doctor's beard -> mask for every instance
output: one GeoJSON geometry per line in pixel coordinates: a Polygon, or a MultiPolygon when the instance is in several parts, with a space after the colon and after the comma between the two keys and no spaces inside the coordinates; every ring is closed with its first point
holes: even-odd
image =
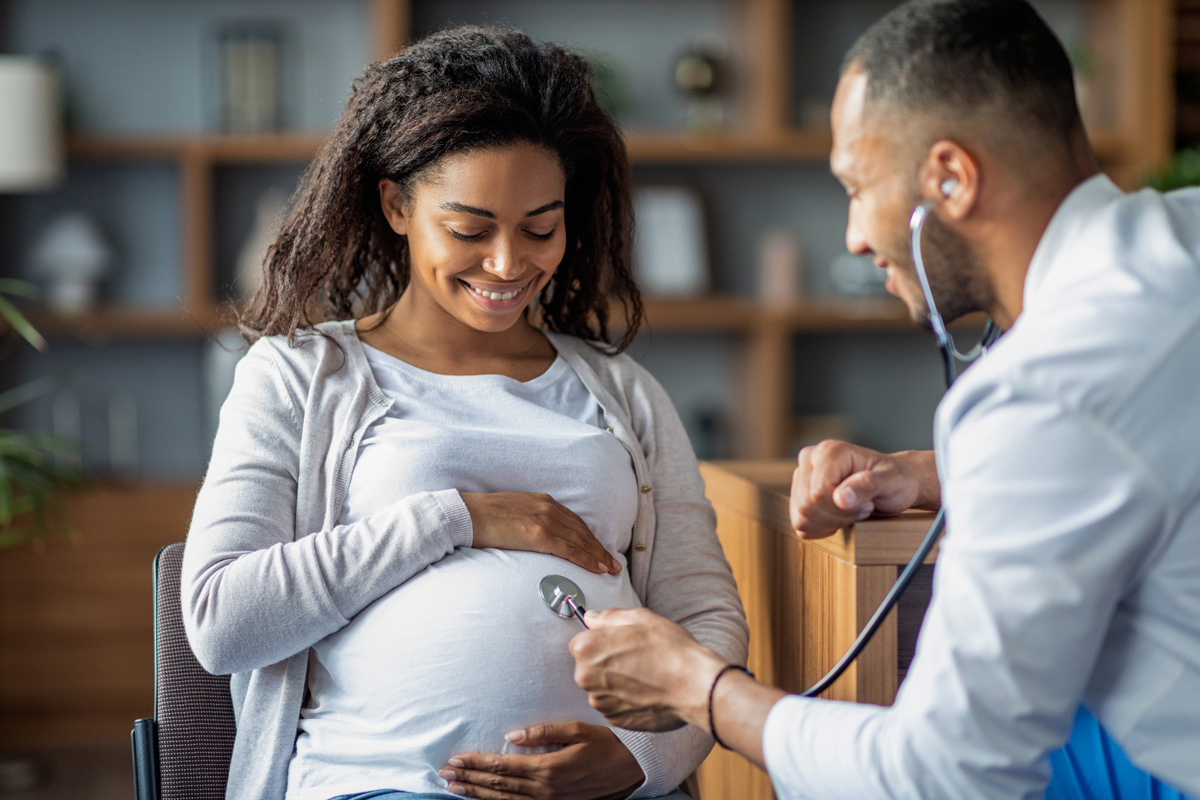
{"type": "MultiPolygon", "coordinates": [[[[964,237],[947,226],[932,213],[927,216],[923,231],[922,253],[927,276],[935,303],[946,325],[969,313],[984,311],[994,306],[994,292],[982,263],[971,243],[964,237]]],[[[919,308],[910,309],[914,323],[926,330],[932,330],[929,311],[923,292],[919,291],[919,280],[908,246],[897,250],[898,257],[893,259],[917,285],[919,308]]]]}

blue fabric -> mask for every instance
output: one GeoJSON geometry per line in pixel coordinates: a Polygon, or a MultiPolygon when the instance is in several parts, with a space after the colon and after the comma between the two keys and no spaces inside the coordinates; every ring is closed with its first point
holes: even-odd
{"type": "Polygon", "coordinates": [[[1063,748],[1051,754],[1052,778],[1045,795],[1046,800],[1189,800],[1183,795],[1142,771],[1130,762],[1126,755],[1090,712],[1080,706],[1076,716],[1071,736],[1063,748]]]}

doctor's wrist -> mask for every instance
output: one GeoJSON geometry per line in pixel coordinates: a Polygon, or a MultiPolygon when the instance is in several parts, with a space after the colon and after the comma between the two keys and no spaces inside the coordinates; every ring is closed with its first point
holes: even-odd
{"type": "Polygon", "coordinates": [[[727,667],[727,662],[715,653],[705,648],[699,648],[698,652],[690,653],[687,661],[682,664],[678,674],[683,680],[679,680],[672,704],[679,717],[688,723],[705,731],[709,731],[709,704],[712,687],[722,671],[727,667]]]}

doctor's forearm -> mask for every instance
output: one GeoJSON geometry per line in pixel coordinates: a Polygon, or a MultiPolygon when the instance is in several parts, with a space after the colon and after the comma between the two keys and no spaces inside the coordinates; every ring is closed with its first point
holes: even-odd
{"type": "Polygon", "coordinates": [[[685,713],[689,722],[713,733],[727,746],[743,755],[761,768],[765,768],[762,744],[762,735],[768,713],[774,704],[787,694],[781,690],[760,683],[738,671],[730,671],[721,676],[712,695],[712,726],[716,731],[710,730],[707,698],[702,702],[692,703],[685,713]]]}

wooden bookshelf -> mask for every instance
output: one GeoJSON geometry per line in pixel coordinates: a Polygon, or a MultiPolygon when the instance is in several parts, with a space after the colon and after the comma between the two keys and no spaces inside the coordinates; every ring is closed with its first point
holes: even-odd
{"type": "MultiPolygon", "coordinates": [[[[214,240],[214,172],[231,165],[306,163],[322,144],[322,133],[297,132],[262,135],[177,134],[125,136],[75,136],[69,143],[69,155],[75,160],[112,162],[167,161],[179,167],[183,309],[103,309],[79,318],[37,318],[51,335],[88,337],[189,336],[206,334],[218,316],[214,240]]],[[[911,325],[902,306],[891,299],[805,301],[767,308],[749,299],[716,296],[684,300],[647,300],[647,320],[652,331],[682,334],[715,333],[737,336],[744,346],[745,373],[740,379],[744,400],[736,455],[743,457],[783,456],[791,406],[792,337],[800,334],[904,331],[911,325]]],[[[681,131],[629,131],[626,140],[634,164],[824,163],[832,142],[828,129],[798,129],[790,125],[792,96],[789,87],[794,15],[805,8],[789,0],[729,0],[734,6],[732,38],[738,43],[742,89],[737,116],[742,127],[706,134],[681,131]]],[[[1088,43],[1106,67],[1095,78],[1092,91],[1106,97],[1102,118],[1089,121],[1094,147],[1106,169],[1128,189],[1170,153],[1172,129],[1172,0],[1079,0],[1085,12],[1088,43]]],[[[370,42],[375,58],[387,58],[408,41],[412,28],[414,0],[370,0],[370,42]]]]}

